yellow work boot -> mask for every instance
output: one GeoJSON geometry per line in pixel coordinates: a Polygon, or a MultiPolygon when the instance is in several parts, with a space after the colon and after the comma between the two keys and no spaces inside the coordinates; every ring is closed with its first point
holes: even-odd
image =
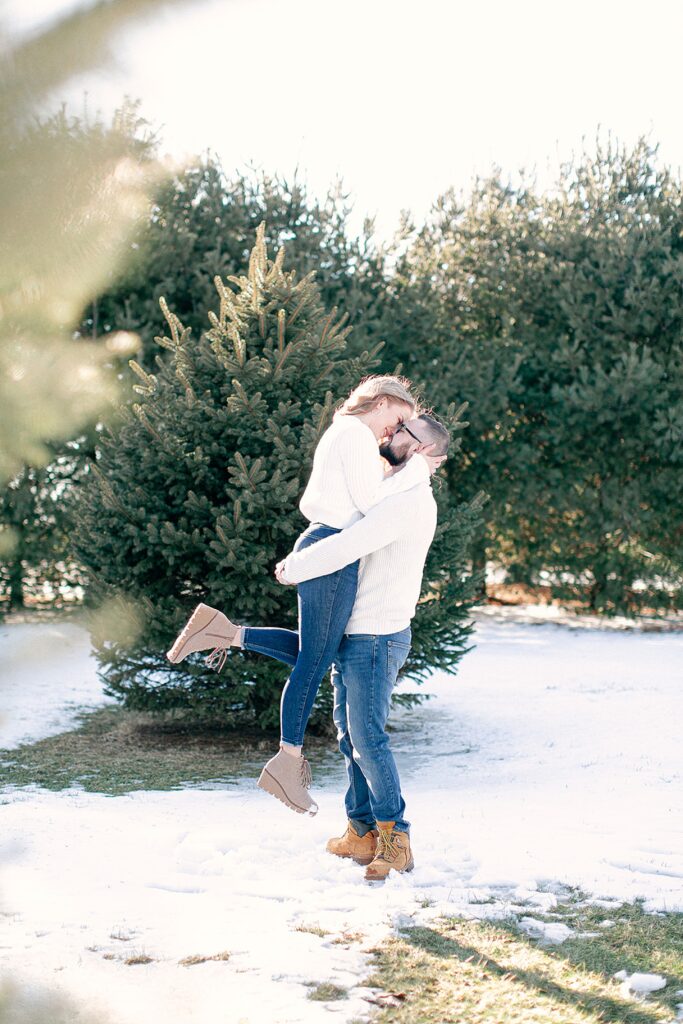
{"type": "Polygon", "coordinates": [[[376,851],[374,858],[368,866],[365,873],[365,879],[369,881],[384,881],[391,870],[400,872],[413,870],[414,865],[408,832],[396,831],[394,821],[384,822],[377,821],[378,833],[376,851]]]}
{"type": "Polygon", "coordinates": [[[350,820],[343,836],[329,839],[326,848],[327,852],[336,856],[344,858],[350,858],[362,865],[369,865],[376,853],[377,829],[369,829],[362,837],[350,820]]]}

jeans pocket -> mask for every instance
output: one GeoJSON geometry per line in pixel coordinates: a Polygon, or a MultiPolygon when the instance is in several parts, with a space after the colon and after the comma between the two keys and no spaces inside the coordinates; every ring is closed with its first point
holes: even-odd
{"type": "Polygon", "coordinates": [[[411,644],[406,644],[393,641],[387,641],[387,671],[394,685],[400,671],[407,659],[411,648],[411,644]]]}

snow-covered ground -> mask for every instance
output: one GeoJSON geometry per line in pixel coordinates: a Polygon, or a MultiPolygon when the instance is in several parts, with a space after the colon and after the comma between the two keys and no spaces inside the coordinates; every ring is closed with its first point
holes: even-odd
{"type": "MultiPolygon", "coordinates": [[[[397,924],[422,922],[441,912],[493,917],[516,912],[527,930],[558,942],[566,932],[534,924],[534,913],[551,910],[567,886],[578,886],[608,905],[642,896],[648,909],[683,910],[683,670],[683,634],[588,628],[518,620],[533,614],[480,612],[474,650],[464,658],[458,677],[437,673],[423,688],[435,696],[419,710],[394,716],[394,741],[412,825],[416,870],[374,888],[363,882],[363,869],[325,854],[325,840],[344,829],[341,771],[331,773],[316,786],[321,812],[313,819],[297,816],[246,781],[224,788],[139,793],[114,798],[74,791],[56,793],[27,789],[0,792],[3,844],[0,967],[23,983],[46,983],[119,1024],[140,1024],[159,1019],[175,1024],[319,1021],[332,1012],[342,1022],[369,1011],[362,987],[368,948],[397,924]],[[306,1000],[307,984],[325,981],[348,989],[350,998],[327,1004],[306,1000]],[[213,956],[224,951],[230,957],[185,967],[177,961],[196,954],[213,956]],[[123,959],[140,953],[153,962],[127,966],[123,959]],[[324,928],[325,936],[297,929],[324,928]]],[[[14,649],[8,692],[6,736],[45,735],[59,726],[64,702],[94,705],[101,699],[84,635],[76,625],[5,626],[0,635],[0,660],[14,649]],[[43,654],[22,658],[19,642],[43,654]]]]}
{"type": "Polygon", "coordinates": [[[0,623],[0,750],[15,747],[22,743],[58,734],[74,727],[79,711],[110,701],[102,693],[102,685],[96,674],[96,662],[90,651],[88,635],[84,628],[75,621],[54,619],[44,622],[0,623]]]}

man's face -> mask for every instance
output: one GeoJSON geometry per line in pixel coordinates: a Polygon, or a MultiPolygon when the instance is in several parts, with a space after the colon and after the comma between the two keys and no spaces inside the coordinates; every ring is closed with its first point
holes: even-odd
{"type": "Polygon", "coordinates": [[[423,446],[430,443],[425,425],[418,419],[414,419],[397,428],[390,440],[379,446],[379,453],[392,466],[402,466],[418,450],[423,446]]]}

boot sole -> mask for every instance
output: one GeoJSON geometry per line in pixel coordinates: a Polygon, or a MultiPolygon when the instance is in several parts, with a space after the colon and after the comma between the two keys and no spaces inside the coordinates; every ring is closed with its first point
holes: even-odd
{"type": "Polygon", "coordinates": [[[209,625],[216,617],[217,613],[214,613],[208,621],[204,623],[188,635],[183,636],[183,633],[192,626],[195,620],[201,616],[206,606],[200,603],[195,609],[181,632],[166,655],[168,660],[172,663],[177,663],[183,660],[186,655],[183,651],[190,641],[195,636],[209,625]]]}
{"type": "Polygon", "coordinates": [[[317,805],[313,804],[314,809],[302,807],[296,804],[290,799],[282,786],[276,778],[264,768],[257,782],[257,786],[276,798],[297,813],[306,814],[313,816],[317,813],[318,809],[317,805]]]}
{"type": "MultiPolygon", "coordinates": [[[[366,873],[365,878],[366,881],[371,881],[384,882],[388,877],[391,870],[397,870],[395,869],[391,869],[386,875],[379,875],[375,877],[366,873]]],[[[412,857],[404,869],[400,873],[406,873],[411,872],[414,868],[414,859],[412,857]]]]}
{"type": "MultiPolygon", "coordinates": [[[[178,663],[190,654],[198,652],[194,650],[186,650],[193,638],[208,628],[219,613],[215,612],[209,619],[187,636],[181,640],[182,633],[192,625],[194,620],[199,617],[207,606],[199,604],[191,616],[187,623],[166,655],[168,660],[172,663],[178,663]]],[[[209,640],[211,634],[207,634],[206,650],[219,644],[229,646],[235,637],[238,626],[229,638],[217,633],[209,640]]]]}
{"type": "Polygon", "coordinates": [[[341,859],[350,859],[362,866],[367,866],[374,860],[374,856],[366,857],[362,858],[356,857],[350,854],[344,854],[334,853],[327,849],[328,853],[341,859]]]}

